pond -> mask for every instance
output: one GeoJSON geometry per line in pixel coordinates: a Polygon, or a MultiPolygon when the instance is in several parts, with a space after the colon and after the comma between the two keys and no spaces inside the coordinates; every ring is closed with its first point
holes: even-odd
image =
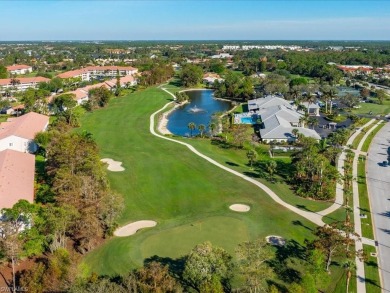
{"type": "Polygon", "coordinates": [[[185,92],[190,98],[190,102],[178,108],[171,113],[168,118],[169,120],[166,128],[172,133],[176,135],[189,136],[191,131],[188,128],[188,124],[192,122],[196,124],[196,129],[191,133],[194,135],[199,134],[198,125],[203,124],[206,126],[206,130],[208,133],[208,126],[214,113],[227,111],[233,107],[229,101],[218,100],[214,98],[212,90],[193,90],[185,92]]]}

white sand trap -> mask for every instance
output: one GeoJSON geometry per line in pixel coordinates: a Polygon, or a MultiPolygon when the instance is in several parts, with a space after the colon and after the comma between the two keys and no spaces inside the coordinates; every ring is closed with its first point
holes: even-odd
{"type": "Polygon", "coordinates": [[[135,222],[134,222],[122,227],[117,229],[114,233],[114,235],[120,237],[124,237],[129,236],[134,234],[139,230],[143,228],[153,227],[157,225],[157,222],[149,220],[143,220],[135,222]]]}
{"type": "Polygon", "coordinates": [[[103,158],[105,159],[101,159],[101,161],[108,164],[107,170],[108,169],[109,171],[118,172],[123,171],[126,169],[120,165],[122,165],[122,162],[116,161],[112,159],[108,158],[103,158]]]}
{"type": "Polygon", "coordinates": [[[266,237],[266,241],[272,245],[277,246],[284,246],[286,242],[286,240],[280,236],[272,235],[266,237]]]}
{"type": "Polygon", "coordinates": [[[234,204],[230,206],[229,205],[229,209],[230,209],[237,212],[248,212],[250,210],[250,206],[242,204],[234,204]]]}

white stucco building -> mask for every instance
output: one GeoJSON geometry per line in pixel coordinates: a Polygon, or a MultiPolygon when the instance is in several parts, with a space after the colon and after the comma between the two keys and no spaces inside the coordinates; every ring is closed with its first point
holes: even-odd
{"type": "Polygon", "coordinates": [[[8,89],[20,91],[24,91],[28,88],[37,88],[39,83],[44,82],[48,82],[51,80],[50,79],[43,77],[37,76],[39,77],[19,77],[11,79],[12,78],[4,79],[0,79],[0,92],[5,90],[3,89],[8,89]]]}
{"type": "Polygon", "coordinates": [[[138,71],[138,69],[130,66],[91,66],[80,69],[66,72],[65,72],[58,75],[59,78],[67,79],[68,78],[81,78],[82,81],[90,81],[91,79],[95,79],[103,77],[112,77],[112,78],[116,77],[119,70],[119,75],[122,76],[135,75],[138,71]]]}
{"type": "Polygon", "coordinates": [[[7,121],[0,124],[0,151],[8,149],[26,153],[26,152],[33,153],[37,151],[38,146],[34,141],[35,135],[39,132],[46,130],[49,123],[49,117],[47,116],[32,112],[16,118],[12,118],[7,121]]]}
{"type": "Polygon", "coordinates": [[[32,66],[21,64],[20,65],[16,65],[8,66],[6,67],[8,72],[11,74],[17,74],[15,75],[26,74],[31,73],[33,70],[32,66]]]}

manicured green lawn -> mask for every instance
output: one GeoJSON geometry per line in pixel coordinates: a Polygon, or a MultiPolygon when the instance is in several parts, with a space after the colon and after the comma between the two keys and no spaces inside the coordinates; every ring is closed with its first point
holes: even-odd
{"type": "Polygon", "coordinates": [[[381,291],[379,275],[377,260],[377,258],[375,257],[370,256],[371,251],[372,252],[376,252],[376,251],[375,247],[367,245],[363,245],[363,249],[366,256],[367,256],[367,260],[365,260],[365,264],[364,269],[365,267],[366,287],[366,291],[370,293],[380,293],[381,291]]]}
{"type": "Polygon", "coordinates": [[[359,202],[361,213],[366,215],[367,218],[361,218],[362,231],[362,235],[360,236],[366,237],[370,239],[374,239],[372,223],[372,219],[371,215],[368,195],[367,190],[365,170],[365,157],[360,156],[358,164],[358,182],[359,198],[359,202]]]}
{"type": "Polygon", "coordinates": [[[284,179],[291,175],[291,159],[288,157],[277,157],[273,160],[276,160],[278,165],[278,171],[277,182],[274,183],[269,180],[269,176],[265,169],[265,163],[271,160],[268,154],[268,145],[261,145],[257,148],[257,152],[260,153],[258,157],[259,162],[258,166],[251,170],[248,164],[248,160],[246,156],[246,150],[242,150],[233,148],[225,148],[212,144],[208,139],[181,139],[184,141],[191,144],[204,154],[212,158],[218,162],[226,166],[256,179],[270,188],[281,198],[286,202],[305,210],[314,211],[320,211],[328,207],[333,203],[329,202],[323,202],[306,199],[295,195],[290,186],[285,183],[284,179]]]}
{"type": "Polygon", "coordinates": [[[211,239],[215,239],[213,243],[219,246],[224,246],[226,250],[232,254],[234,254],[235,247],[244,240],[249,240],[249,233],[247,225],[242,219],[224,216],[215,216],[208,218],[204,218],[191,223],[180,226],[167,230],[160,231],[144,239],[141,243],[141,254],[142,258],[147,258],[153,256],[156,251],[160,252],[159,256],[164,257],[171,257],[178,258],[188,253],[193,247],[193,243],[201,243],[211,239]]]}
{"type": "Polygon", "coordinates": [[[297,215],[278,205],[256,186],[220,169],[192,153],[184,146],[155,137],[149,133],[149,116],[155,111],[171,100],[171,96],[156,88],[150,88],[111,101],[108,107],[84,115],[80,131],[86,130],[92,133],[100,148],[101,158],[107,157],[123,162],[124,172],[108,173],[111,188],[124,196],[124,211],[119,221],[121,225],[138,220],[154,220],[159,223],[156,227],[140,231],[136,235],[124,238],[113,238],[86,256],[85,262],[94,271],[100,274],[125,274],[129,269],[142,265],[144,258],[153,255],[164,256],[173,258],[188,252],[191,247],[206,239],[231,251],[236,244],[242,241],[272,234],[276,234],[302,243],[305,238],[311,238],[314,225],[297,215]],[[245,203],[251,206],[251,212],[240,214],[230,211],[227,206],[234,203],[245,203]],[[201,221],[203,232],[199,228],[198,235],[189,236],[201,221]],[[215,227],[225,231],[215,232],[215,227]],[[173,244],[177,246],[170,248],[164,247],[173,244]]]}
{"type": "MultiPolygon", "coordinates": [[[[344,269],[342,268],[338,269],[340,270],[342,274],[340,278],[338,280],[333,289],[326,292],[341,293],[345,293],[346,291],[346,273],[344,269]]],[[[356,291],[356,287],[357,283],[356,278],[356,274],[354,273],[353,272],[350,280],[348,293],[355,293],[356,291]]],[[[329,289],[332,287],[328,288],[329,289]]],[[[366,291],[369,292],[371,291],[366,291]]]]}
{"type": "Polygon", "coordinates": [[[370,133],[363,144],[361,151],[366,152],[368,151],[370,145],[372,140],[379,131],[379,130],[386,124],[382,122],[370,133]]]}
{"type": "Polygon", "coordinates": [[[373,123],[371,124],[365,128],[364,127],[364,131],[362,131],[357,135],[352,144],[353,149],[357,149],[358,146],[360,142],[364,136],[375,124],[376,123],[373,123]]]}
{"type": "Polygon", "coordinates": [[[360,103],[359,106],[362,106],[358,109],[354,109],[353,108],[352,113],[357,114],[367,114],[370,112],[375,115],[382,114],[389,114],[390,112],[390,101],[388,100],[386,100],[382,103],[384,104],[368,103],[360,103]]]}
{"type": "MultiPolygon", "coordinates": [[[[342,206],[334,212],[330,214],[323,217],[322,219],[325,223],[330,224],[336,222],[340,222],[345,221],[346,215],[344,206],[342,206]]],[[[353,222],[353,217],[351,214],[351,222],[353,222]]],[[[351,203],[351,200],[350,201],[351,203]]]]}

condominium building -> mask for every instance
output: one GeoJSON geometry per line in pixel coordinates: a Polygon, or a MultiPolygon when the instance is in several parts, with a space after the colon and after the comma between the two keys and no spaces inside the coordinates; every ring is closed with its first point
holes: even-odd
{"type": "Polygon", "coordinates": [[[11,74],[17,74],[15,75],[31,73],[33,70],[32,66],[21,64],[20,65],[16,65],[8,66],[6,67],[8,72],[11,74]]]}
{"type": "Polygon", "coordinates": [[[92,79],[96,79],[108,77],[117,77],[118,71],[120,76],[124,76],[133,75],[137,73],[138,69],[133,67],[127,66],[90,66],[81,69],[65,72],[57,76],[60,78],[66,79],[69,78],[81,78],[82,81],[89,81],[92,79]]]}
{"type": "Polygon", "coordinates": [[[0,79],[0,92],[1,92],[8,88],[17,90],[22,91],[26,90],[28,88],[37,88],[39,83],[44,82],[48,82],[51,80],[50,79],[43,77],[37,76],[39,77],[26,77],[2,79],[0,79]]]}

